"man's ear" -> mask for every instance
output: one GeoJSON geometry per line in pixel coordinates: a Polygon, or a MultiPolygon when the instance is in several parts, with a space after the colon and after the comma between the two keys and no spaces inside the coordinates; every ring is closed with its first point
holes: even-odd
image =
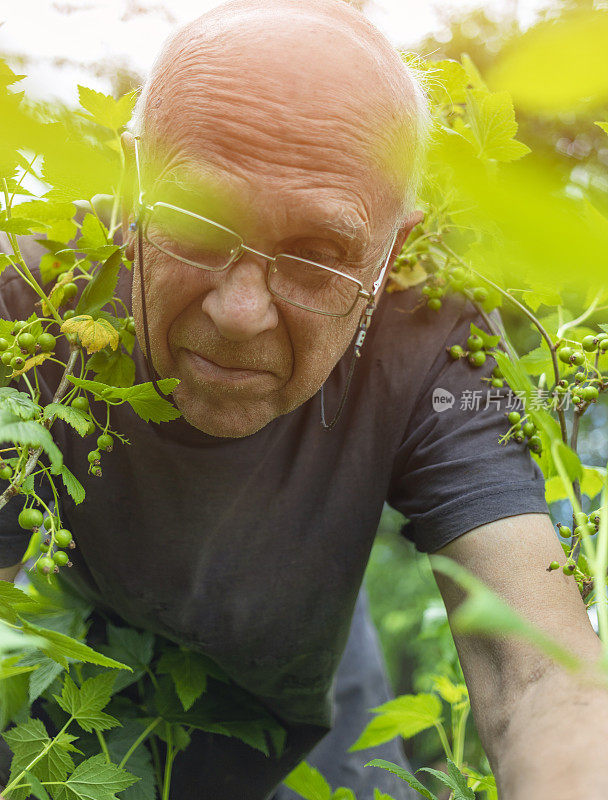
{"type": "Polygon", "coordinates": [[[425,212],[421,210],[414,210],[407,216],[403,222],[396,239],[395,246],[391,255],[391,260],[397,256],[401,251],[407,238],[414,227],[423,221],[425,212]]]}
{"type": "Polygon", "coordinates": [[[130,132],[126,131],[121,134],[121,145],[123,150],[125,161],[125,169],[124,178],[121,195],[122,217],[121,216],[122,239],[126,246],[125,250],[126,256],[132,262],[134,258],[134,253],[135,233],[129,230],[129,223],[134,220],[133,208],[134,204],[134,199],[133,194],[134,190],[135,160],[134,137],[130,132]]]}

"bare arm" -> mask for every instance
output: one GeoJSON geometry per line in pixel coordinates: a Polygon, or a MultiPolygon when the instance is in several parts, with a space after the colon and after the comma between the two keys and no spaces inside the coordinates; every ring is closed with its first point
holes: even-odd
{"type": "MultiPolygon", "coordinates": [[[[501,800],[527,800],[544,797],[553,800],[601,800],[608,797],[608,766],[605,743],[608,739],[608,690],[581,687],[574,676],[557,665],[532,646],[510,638],[453,635],[470,694],[474,718],[497,781],[501,800]]],[[[601,657],[601,642],[593,630],[574,579],[560,571],[546,572],[551,560],[563,561],[563,552],[547,514],[521,514],[483,525],[456,539],[437,552],[461,564],[503,598],[513,608],[591,666],[601,657]]],[[[448,577],[434,573],[445,603],[449,619],[465,595],[448,577]]]]}
{"type": "Polygon", "coordinates": [[[16,576],[22,567],[21,563],[8,567],[0,568],[0,580],[3,580],[13,582],[16,576]]]}

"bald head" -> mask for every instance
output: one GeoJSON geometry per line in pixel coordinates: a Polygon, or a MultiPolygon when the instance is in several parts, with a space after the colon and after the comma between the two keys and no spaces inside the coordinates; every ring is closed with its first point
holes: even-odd
{"type": "Polygon", "coordinates": [[[142,147],[153,177],[166,165],[174,163],[179,153],[199,151],[203,142],[208,160],[246,175],[272,164],[277,178],[287,187],[311,180],[311,168],[328,175],[337,158],[360,179],[371,169],[386,179],[375,190],[384,194],[384,212],[399,215],[411,210],[415,200],[420,158],[428,125],[428,112],[421,87],[390,43],[360,12],[341,0],[310,0],[304,4],[297,0],[230,0],[178,29],[167,41],[156,60],[137,103],[132,128],[142,136],[142,147]]]}

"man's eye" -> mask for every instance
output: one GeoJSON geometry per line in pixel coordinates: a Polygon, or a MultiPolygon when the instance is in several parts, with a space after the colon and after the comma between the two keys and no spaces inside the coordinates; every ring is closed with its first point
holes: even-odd
{"type": "Polygon", "coordinates": [[[292,247],[288,248],[287,253],[294,256],[321,264],[325,266],[336,267],[342,262],[335,252],[330,252],[325,250],[297,245],[292,247]]]}

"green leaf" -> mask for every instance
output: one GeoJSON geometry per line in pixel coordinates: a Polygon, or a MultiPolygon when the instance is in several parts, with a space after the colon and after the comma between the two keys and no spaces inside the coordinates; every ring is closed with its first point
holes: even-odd
{"type": "MultiPolygon", "coordinates": [[[[69,374],[68,379],[74,385],[90,391],[102,400],[115,401],[125,401],[129,403],[135,412],[146,422],[151,420],[158,423],[171,420],[180,417],[181,413],[157,393],[152,382],[148,382],[129,387],[120,388],[106,385],[100,382],[81,379],[69,374]]],[[[161,391],[168,393],[179,383],[179,379],[167,378],[157,382],[161,391]]]]}
{"type": "Polygon", "coordinates": [[[131,358],[120,349],[108,353],[105,349],[93,354],[87,361],[87,367],[93,370],[96,374],[97,379],[105,384],[122,388],[133,386],[135,378],[135,364],[132,358],[131,358]]]}
{"type": "Polygon", "coordinates": [[[108,230],[98,217],[91,213],[87,213],[83,220],[80,231],[81,235],[77,244],[77,249],[83,251],[90,249],[95,249],[108,244],[108,230]]]}
{"type": "Polygon", "coordinates": [[[26,665],[32,665],[36,667],[35,671],[30,675],[29,684],[29,700],[31,705],[52,683],[62,671],[63,667],[55,661],[41,652],[35,651],[26,654],[21,657],[19,663],[26,665]]]}
{"type": "Polygon", "coordinates": [[[104,730],[121,725],[119,721],[101,710],[107,705],[111,697],[115,674],[108,672],[103,673],[85,681],[79,689],[69,675],[65,676],[61,697],[54,695],[53,696],[64,711],[75,718],[79,725],[87,732],[94,730],[104,730]]]}
{"type": "Polygon", "coordinates": [[[39,800],[50,800],[50,798],[44,787],[37,777],[30,772],[26,770],[24,774],[25,778],[29,784],[35,797],[39,800]]]}
{"type": "Polygon", "coordinates": [[[30,396],[11,387],[0,387],[0,407],[8,409],[14,415],[25,421],[32,420],[39,416],[41,409],[39,405],[33,402],[30,396]]]}
{"type": "Polygon", "coordinates": [[[67,657],[84,662],[98,664],[104,666],[130,670],[127,665],[98,653],[87,645],[69,636],[34,624],[22,619],[23,629],[39,636],[45,640],[44,644],[39,647],[64,667],[68,667],[67,657]]]}
{"type": "MultiPolygon", "coordinates": [[[[155,788],[156,784],[154,770],[149,749],[145,746],[139,746],[129,757],[125,767],[129,772],[139,778],[139,781],[126,789],[120,794],[120,800],[156,800],[157,796],[155,788]]],[[[121,716],[121,727],[114,729],[105,735],[109,753],[113,762],[118,764],[126,754],[128,750],[150,721],[142,718],[136,719],[125,718],[121,716]]]]}
{"type": "Polygon", "coordinates": [[[17,717],[28,705],[28,677],[25,673],[8,677],[0,681],[0,730],[4,730],[9,723],[17,717]]]}
{"type": "Polygon", "coordinates": [[[98,124],[116,131],[127,124],[131,117],[137,95],[136,89],[123,95],[117,100],[113,97],[83,86],[78,85],[79,103],[89,113],[85,116],[98,124]]]}
{"type": "Polygon", "coordinates": [[[494,159],[505,162],[518,159],[530,152],[530,148],[514,139],[518,127],[515,117],[513,105],[508,92],[489,93],[480,89],[467,90],[467,104],[469,128],[461,131],[462,135],[472,144],[478,157],[484,159],[494,159]]]}
{"type": "Polygon", "coordinates": [[[524,365],[529,375],[538,376],[544,373],[549,375],[553,375],[553,363],[547,348],[540,346],[526,353],[520,360],[520,363],[524,365]]]}
{"type": "Polygon", "coordinates": [[[608,122],[604,122],[598,121],[594,123],[601,128],[604,132],[608,134],[608,122]]]}
{"type": "Polygon", "coordinates": [[[374,800],[393,800],[395,799],[391,796],[387,794],[380,791],[379,789],[375,788],[374,791],[374,800]]]}
{"type": "Polygon", "coordinates": [[[332,792],[330,786],[320,772],[304,761],[287,775],[283,782],[286,787],[297,793],[305,800],[330,800],[332,792]]]}
{"type": "Polygon", "coordinates": [[[206,690],[209,659],[203,655],[187,649],[178,649],[174,648],[165,650],[159,661],[155,670],[160,674],[170,674],[174,682],[175,688],[184,710],[188,710],[194,702],[206,690]]]}
{"type": "Polygon", "coordinates": [[[437,796],[424,787],[415,777],[400,766],[382,759],[374,759],[364,765],[367,766],[374,766],[384,769],[400,778],[419,793],[429,800],[438,800],[437,796]]]}
{"type": "Polygon", "coordinates": [[[130,666],[134,670],[130,673],[118,673],[113,691],[120,691],[139,679],[144,673],[152,658],[155,638],[153,633],[149,631],[139,631],[127,626],[119,627],[108,623],[106,627],[107,632],[108,644],[97,645],[106,656],[114,658],[130,666]]]}
{"type": "Polygon", "coordinates": [[[40,604],[32,597],[16,586],[10,581],[0,581],[0,617],[12,624],[18,623],[17,613],[25,609],[35,610],[40,608],[40,604]]]}
{"type": "Polygon", "coordinates": [[[85,498],[85,491],[83,486],[68,468],[63,464],[60,474],[67,492],[78,506],[85,498]]]}
{"type": "Polygon", "coordinates": [[[27,767],[40,781],[63,781],[74,767],[73,759],[65,750],[54,743],[45,755],[30,768],[31,762],[51,741],[42,720],[30,718],[24,723],[18,725],[3,733],[3,737],[15,755],[11,763],[10,781],[27,767]]]}
{"type": "Polygon", "coordinates": [[[498,345],[501,339],[500,335],[492,335],[477,326],[473,323],[470,323],[470,328],[471,334],[477,335],[482,339],[484,348],[489,349],[494,347],[498,345]]]}
{"type": "Polygon", "coordinates": [[[446,675],[428,675],[433,684],[433,687],[445,701],[452,705],[468,700],[468,691],[467,686],[463,683],[454,684],[446,675]]]}
{"type": "Polygon", "coordinates": [[[35,220],[19,218],[12,218],[6,219],[4,212],[0,212],[0,230],[20,236],[30,235],[34,232],[31,228],[38,228],[43,225],[35,220]]]}
{"type": "Polygon", "coordinates": [[[137,777],[111,763],[107,763],[104,754],[99,754],[79,764],[64,785],[55,790],[54,800],[119,800],[115,794],[130,786],[137,781],[137,777]]]}
{"type": "Polygon", "coordinates": [[[338,787],[331,796],[331,800],[356,800],[356,797],[354,793],[351,789],[344,787],[338,787]]]}
{"type": "Polygon", "coordinates": [[[475,800],[475,793],[467,786],[467,782],[465,777],[451,760],[447,757],[448,770],[448,774],[429,768],[422,768],[417,771],[426,771],[433,775],[439,780],[452,789],[454,793],[454,800],[475,800]]]}
{"type": "Polygon", "coordinates": [[[0,426],[0,442],[7,442],[16,443],[29,446],[35,448],[42,447],[49,457],[51,464],[51,472],[54,474],[59,474],[63,461],[63,455],[57,446],[48,430],[41,425],[33,421],[10,423],[0,426]]]}
{"type": "Polygon", "coordinates": [[[372,710],[380,715],[368,724],[355,743],[349,748],[349,752],[375,746],[390,740],[397,736],[408,738],[439,723],[442,719],[441,713],[442,709],[441,702],[437,696],[433,694],[420,693],[416,695],[404,695],[394,699],[372,710]]]}
{"type": "Polygon", "coordinates": [[[60,403],[52,402],[45,406],[43,414],[43,419],[55,418],[59,418],[73,427],[81,436],[85,436],[87,432],[89,421],[85,415],[77,409],[60,403]]]}
{"type": "Polygon", "coordinates": [[[94,316],[99,311],[113,298],[115,292],[122,259],[122,252],[118,249],[110,256],[98,270],[92,279],[86,286],[79,299],[76,309],[76,315],[89,314],[94,316]]]}
{"type": "Polygon", "coordinates": [[[589,497],[593,498],[602,491],[606,475],[606,468],[584,466],[582,478],[580,484],[581,491],[589,497]]]}

